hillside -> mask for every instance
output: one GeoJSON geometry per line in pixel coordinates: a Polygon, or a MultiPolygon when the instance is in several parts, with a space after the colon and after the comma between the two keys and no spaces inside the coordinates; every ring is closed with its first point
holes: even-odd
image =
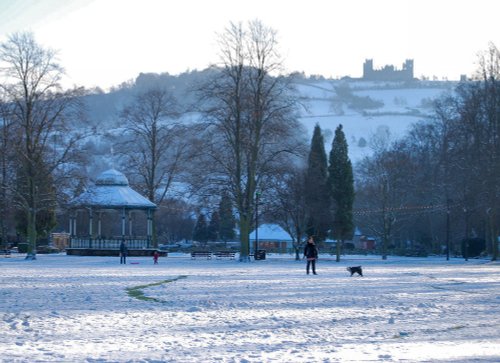
{"type": "MultiPolygon", "coordinates": [[[[374,135],[394,140],[404,135],[410,125],[429,116],[432,112],[432,101],[453,90],[457,83],[452,82],[429,82],[415,81],[410,83],[384,82],[368,82],[350,79],[340,80],[314,79],[294,76],[293,81],[303,106],[300,112],[300,119],[311,137],[314,126],[318,123],[324,132],[326,151],[330,150],[335,128],[342,123],[348,141],[351,160],[355,162],[371,154],[370,141],[374,135]]],[[[134,82],[125,83],[108,93],[101,92],[87,95],[86,100],[90,123],[98,126],[101,135],[110,132],[119,127],[118,113],[130,100],[135,93],[156,85],[167,87],[176,97],[184,110],[189,110],[195,101],[192,89],[202,82],[212,70],[187,72],[177,76],[166,74],[140,74],[134,82]]],[[[94,152],[106,158],[109,148],[102,140],[92,140],[94,152]]],[[[197,119],[198,115],[187,111],[183,117],[187,123],[197,119]]]]}
{"type": "Polygon", "coordinates": [[[297,88],[308,109],[303,110],[301,120],[311,136],[314,126],[318,123],[321,127],[325,136],[326,150],[330,150],[335,128],[342,123],[349,146],[350,157],[353,162],[357,161],[370,154],[371,150],[369,143],[374,134],[394,140],[402,136],[407,132],[410,125],[429,116],[432,112],[432,102],[453,89],[456,84],[451,82],[437,82],[429,83],[415,82],[409,85],[397,83],[323,80],[319,81],[311,81],[297,82],[297,88]]]}

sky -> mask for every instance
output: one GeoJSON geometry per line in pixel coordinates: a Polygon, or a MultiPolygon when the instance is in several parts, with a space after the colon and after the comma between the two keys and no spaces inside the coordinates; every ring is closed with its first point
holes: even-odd
{"type": "Polygon", "coordinates": [[[373,59],[375,69],[391,64],[400,69],[405,59],[415,59],[414,73],[419,79],[423,76],[458,80],[462,74],[472,75],[477,68],[478,53],[487,50],[490,42],[500,47],[500,27],[498,21],[500,1],[492,0],[217,0],[0,0],[0,42],[5,41],[13,32],[32,31],[39,45],[58,51],[58,61],[66,70],[65,85],[108,88],[136,78],[139,73],[148,72],[177,74],[190,70],[200,70],[218,62],[217,38],[229,24],[259,19],[263,24],[276,30],[286,72],[302,71],[307,75],[319,75],[336,78],[346,76],[361,77],[364,59],[373,59]]]}

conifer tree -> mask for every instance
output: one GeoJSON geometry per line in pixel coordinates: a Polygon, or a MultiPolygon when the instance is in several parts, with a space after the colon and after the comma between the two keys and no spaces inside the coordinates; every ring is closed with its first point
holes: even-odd
{"type": "Polygon", "coordinates": [[[324,140],[320,126],[317,124],[315,127],[311,143],[311,147],[308,160],[308,169],[305,178],[305,196],[307,219],[307,226],[306,231],[309,236],[314,236],[316,241],[324,241],[328,234],[329,228],[331,223],[330,218],[330,194],[327,185],[327,158],[324,145],[324,140]]]}
{"type": "Polygon", "coordinates": [[[341,246],[345,240],[352,237],[354,228],[352,211],[355,193],[354,192],[354,185],[352,165],[348,155],[348,147],[344,133],[340,124],[336,129],[329,158],[328,177],[328,185],[330,189],[334,213],[333,218],[332,232],[333,237],[337,242],[337,263],[340,259],[341,246]]]}
{"type": "Polygon", "coordinates": [[[208,241],[207,234],[207,225],[205,215],[202,213],[200,213],[197,220],[193,233],[193,240],[200,242],[205,243],[208,241]]]}
{"type": "Polygon", "coordinates": [[[211,216],[209,224],[207,230],[207,237],[208,241],[218,241],[219,239],[220,224],[220,220],[218,211],[214,211],[211,216]]]}

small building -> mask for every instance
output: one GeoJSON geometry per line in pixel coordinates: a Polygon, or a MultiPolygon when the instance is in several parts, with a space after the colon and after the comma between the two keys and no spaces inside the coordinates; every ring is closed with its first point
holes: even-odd
{"type": "Polygon", "coordinates": [[[94,185],[70,202],[69,243],[66,254],[87,255],[118,255],[120,243],[126,242],[130,255],[150,255],[153,251],[152,244],[153,212],[157,206],[131,188],[125,175],[114,169],[110,169],[99,175],[94,185]]]}
{"type": "Polygon", "coordinates": [[[361,244],[361,248],[365,250],[370,250],[368,251],[374,250],[376,246],[376,242],[375,238],[363,235],[360,239],[361,244]]]}
{"type": "Polygon", "coordinates": [[[65,250],[69,245],[70,236],[69,233],[61,232],[59,233],[52,233],[51,236],[52,245],[61,251],[65,250]]]}
{"type": "Polygon", "coordinates": [[[274,224],[263,224],[258,227],[257,232],[255,230],[249,235],[251,250],[263,249],[269,252],[289,253],[293,251],[293,246],[292,237],[282,228],[278,225],[274,224]]]}

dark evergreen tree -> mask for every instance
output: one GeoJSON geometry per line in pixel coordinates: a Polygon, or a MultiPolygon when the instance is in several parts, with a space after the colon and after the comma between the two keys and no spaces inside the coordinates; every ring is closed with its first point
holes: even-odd
{"type": "Polygon", "coordinates": [[[233,213],[233,209],[230,197],[226,192],[222,196],[219,206],[219,210],[218,212],[220,221],[219,232],[219,238],[223,241],[227,241],[235,239],[235,227],[236,221],[233,213]]]}
{"type": "Polygon", "coordinates": [[[317,241],[325,241],[331,224],[330,211],[330,194],[327,184],[327,158],[324,145],[324,140],[320,126],[316,125],[313,134],[309,156],[307,173],[305,177],[305,199],[307,218],[307,226],[306,231],[309,236],[314,236],[317,241]]]}
{"type": "Polygon", "coordinates": [[[218,211],[214,211],[211,216],[211,217],[207,230],[207,237],[208,241],[218,241],[219,239],[220,224],[220,220],[218,211]]]}
{"type": "Polygon", "coordinates": [[[205,243],[208,241],[207,230],[208,229],[206,219],[204,214],[200,213],[197,220],[194,230],[193,235],[193,240],[196,241],[200,242],[205,243]]]}
{"type": "Polygon", "coordinates": [[[328,185],[330,189],[334,213],[333,214],[332,237],[337,240],[337,263],[340,259],[341,246],[346,239],[351,239],[354,231],[353,215],[352,213],[355,193],[354,190],[354,182],[352,165],[348,155],[348,146],[341,124],[336,129],[329,158],[328,177],[328,185]]]}

